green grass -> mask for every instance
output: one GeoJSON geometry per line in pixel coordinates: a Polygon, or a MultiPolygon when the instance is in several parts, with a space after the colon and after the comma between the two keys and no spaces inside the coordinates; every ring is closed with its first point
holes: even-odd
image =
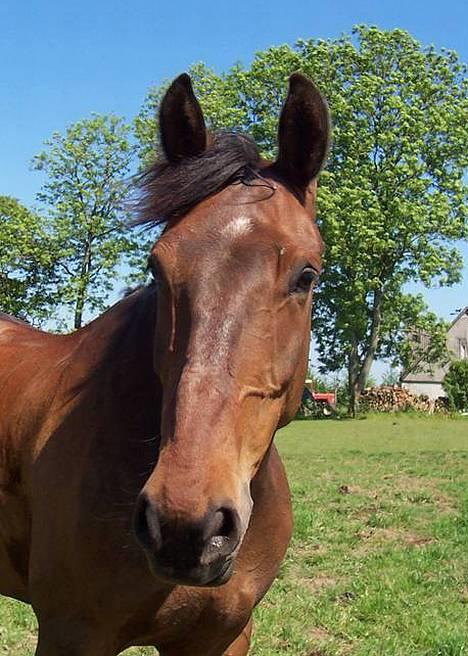
{"type": "MultiPolygon", "coordinates": [[[[404,415],[375,415],[363,420],[298,421],[281,431],[277,441],[287,467],[292,490],[295,513],[295,535],[278,579],[256,612],[256,629],[251,655],[259,656],[468,656],[468,420],[404,415]]],[[[33,654],[35,624],[27,607],[3,599],[0,603],[0,655],[29,656],[33,654]]],[[[129,650],[126,655],[153,654],[152,650],[129,650]]]]}

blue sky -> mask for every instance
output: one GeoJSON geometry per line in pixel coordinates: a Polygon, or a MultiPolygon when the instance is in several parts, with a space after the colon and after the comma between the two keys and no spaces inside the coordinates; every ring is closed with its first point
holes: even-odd
{"type": "MultiPolygon", "coordinates": [[[[350,30],[355,23],[375,24],[384,28],[401,27],[408,30],[423,43],[457,50],[464,60],[468,60],[468,3],[464,0],[379,0],[329,0],[322,2],[299,0],[280,1],[240,0],[225,3],[220,0],[164,2],[145,0],[83,0],[79,2],[51,0],[0,0],[0,194],[12,195],[30,206],[41,184],[41,175],[28,169],[34,154],[40,151],[42,143],[54,131],[62,131],[69,124],[94,112],[114,112],[130,119],[136,114],[150,85],[174,76],[198,61],[204,61],[220,72],[239,60],[248,65],[255,52],[274,44],[293,43],[297,38],[318,37],[333,37],[350,30]]],[[[455,308],[468,304],[468,270],[465,266],[465,283],[452,288],[423,291],[433,310],[448,318],[455,308]]],[[[468,260],[468,247],[463,245],[465,264],[468,260]]]]}

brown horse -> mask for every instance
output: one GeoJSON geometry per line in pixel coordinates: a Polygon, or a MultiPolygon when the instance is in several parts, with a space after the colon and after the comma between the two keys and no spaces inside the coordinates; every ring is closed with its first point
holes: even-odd
{"type": "Polygon", "coordinates": [[[69,336],[48,335],[4,315],[0,319],[0,593],[31,603],[39,622],[38,656],[112,656],[132,645],[154,645],[162,656],[244,656],[249,650],[252,611],[271,585],[287,548],[292,526],[289,493],[284,471],[272,439],[277,428],[290,422],[300,401],[307,362],[313,282],[320,271],[322,244],[314,219],[316,178],[328,151],[329,121],[327,106],[313,84],[302,75],[293,74],[279,126],[279,154],[275,164],[262,161],[253,141],[236,133],[207,137],[202,113],[186,74],[176,79],[165,96],[160,111],[160,138],[166,161],[156,163],[145,176],[140,222],[167,221],[164,233],[151,252],[154,283],[128,296],[91,324],[69,336]]]}

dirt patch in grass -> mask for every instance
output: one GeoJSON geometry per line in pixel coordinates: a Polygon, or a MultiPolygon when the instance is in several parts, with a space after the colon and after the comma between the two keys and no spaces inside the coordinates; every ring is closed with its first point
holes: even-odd
{"type": "Polygon", "coordinates": [[[313,647],[312,651],[308,653],[308,656],[328,656],[329,652],[322,649],[323,643],[329,642],[332,636],[325,628],[321,627],[313,627],[310,632],[310,637],[313,647]]]}
{"type": "Polygon", "coordinates": [[[430,537],[412,534],[410,532],[406,532],[403,536],[403,540],[407,545],[417,547],[421,547],[432,544],[436,541],[430,537]]]}
{"type": "Polygon", "coordinates": [[[313,627],[310,632],[310,636],[313,641],[316,642],[325,642],[325,641],[330,639],[331,635],[325,628],[321,627],[313,627]]]}
{"type": "Polygon", "coordinates": [[[383,485],[377,489],[367,489],[356,484],[348,485],[343,484],[338,488],[338,492],[343,495],[353,494],[364,497],[372,501],[370,505],[364,508],[357,509],[351,513],[351,517],[360,518],[365,517],[367,513],[377,512],[380,501],[389,501],[402,500],[409,503],[422,504],[426,503],[435,505],[441,513],[450,513],[456,511],[456,505],[453,499],[441,491],[439,486],[442,480],[416,476],[387,474],[382,477],[383,485]]]}
{"type": "MultiPolygon", "coordinates": [[[[37,634],[28,631],[25,635],[23,635],[19,641],[15,643],[13,647],[16,651],[12,653],[22,654],[33,654],[37,643],[37,634]]],[[[4,630],[6,635],[6,629],[0,628],[0,656],[10,656],[11,652],[11,648],[8,644],[4,645],[1,644],[3,636],[2,633],[4,630]]]]}
{"type": "Polygon", "coordinates": [[[442,492],[439,487],[442,480],[438,479],[405,475],[399,475],[391,477],[392,485],[392,489],[396,492],[404,493],[405,499],[411,503],[433,503],[441,513],[450,513],[456,511],[456,506],[453,499],[442,492]]]}
{"type": "Polygon", "coordinates": [[[317,542],[312,544],[308,543],[304,544],[299,543],[294,545],[294,554],[297,559],[310,556],[320,556],[325,554],[328,550],[326,545],[317,542]]]}
{"type": "Polygon", "coordinates": [[[297,580],[301,585],[309,590],[309,591],[317,593],[323,590],[337,585],[338,581],[336,578],[328,576],[323,575],[319,575],[312,578],[305,578],[303,577],[297,580]]]}
{"type": "Polygon", "coordinates": [[[375,514],[379,512],[380,510],[379,506],[375,505],[366,506],[352,511],[348,515],[350,519],[367,520],[370,516],[375,514]]]}
{"type": "Polygon", "coordinates": [[[323,627],[313,627],[310,631],[311,646],[312,650],[306,654],[309,656],[332,656],[347,656],[351,650],[351,644],[348,643],[338,638],[338,643],[337,640],[337,636],[333,634],[323,627]],[[332,652],[330,645],[334,644],[332,652]]]}
{"type": "Polygon", "coordinates": [[[367,497],[371,495],[374,499],[377,495],[377,494],[365,488],[360,485],[354,483],[352,484],[346,484],[342,483],[338,488],[338,492],[343,495],[349,494],[365,496],[367,497]]]}
{"type": "Polygon", "coordinates": [[[434,542],[432,538],[415,533],[404,529],[396,528],[382,528],[378,527],[372,528],[368,527],[355,533],[362,541],[353,551],[358,555],[364,555],[369,552],[374,551],[380,546],[383,547],[393,542],[408,546],[421,547],[425,546],[434,542]]]}

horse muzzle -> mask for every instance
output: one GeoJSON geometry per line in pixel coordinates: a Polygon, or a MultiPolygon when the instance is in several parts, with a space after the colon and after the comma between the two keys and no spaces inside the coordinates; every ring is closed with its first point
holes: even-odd
{"type": "Polygon", "coordinates": [[[238,512],[227,503],[213,505],[201,518],[191,519],[164,512],[143,493],[139,497],[134,517],[134,530],[137,540],[146,553],[152,573],[157,577],[171,584],[198,586],[216,586],[227,582],[232,574],[235,557],[239,549],[242,537],[241,521],[238,512]]]}

